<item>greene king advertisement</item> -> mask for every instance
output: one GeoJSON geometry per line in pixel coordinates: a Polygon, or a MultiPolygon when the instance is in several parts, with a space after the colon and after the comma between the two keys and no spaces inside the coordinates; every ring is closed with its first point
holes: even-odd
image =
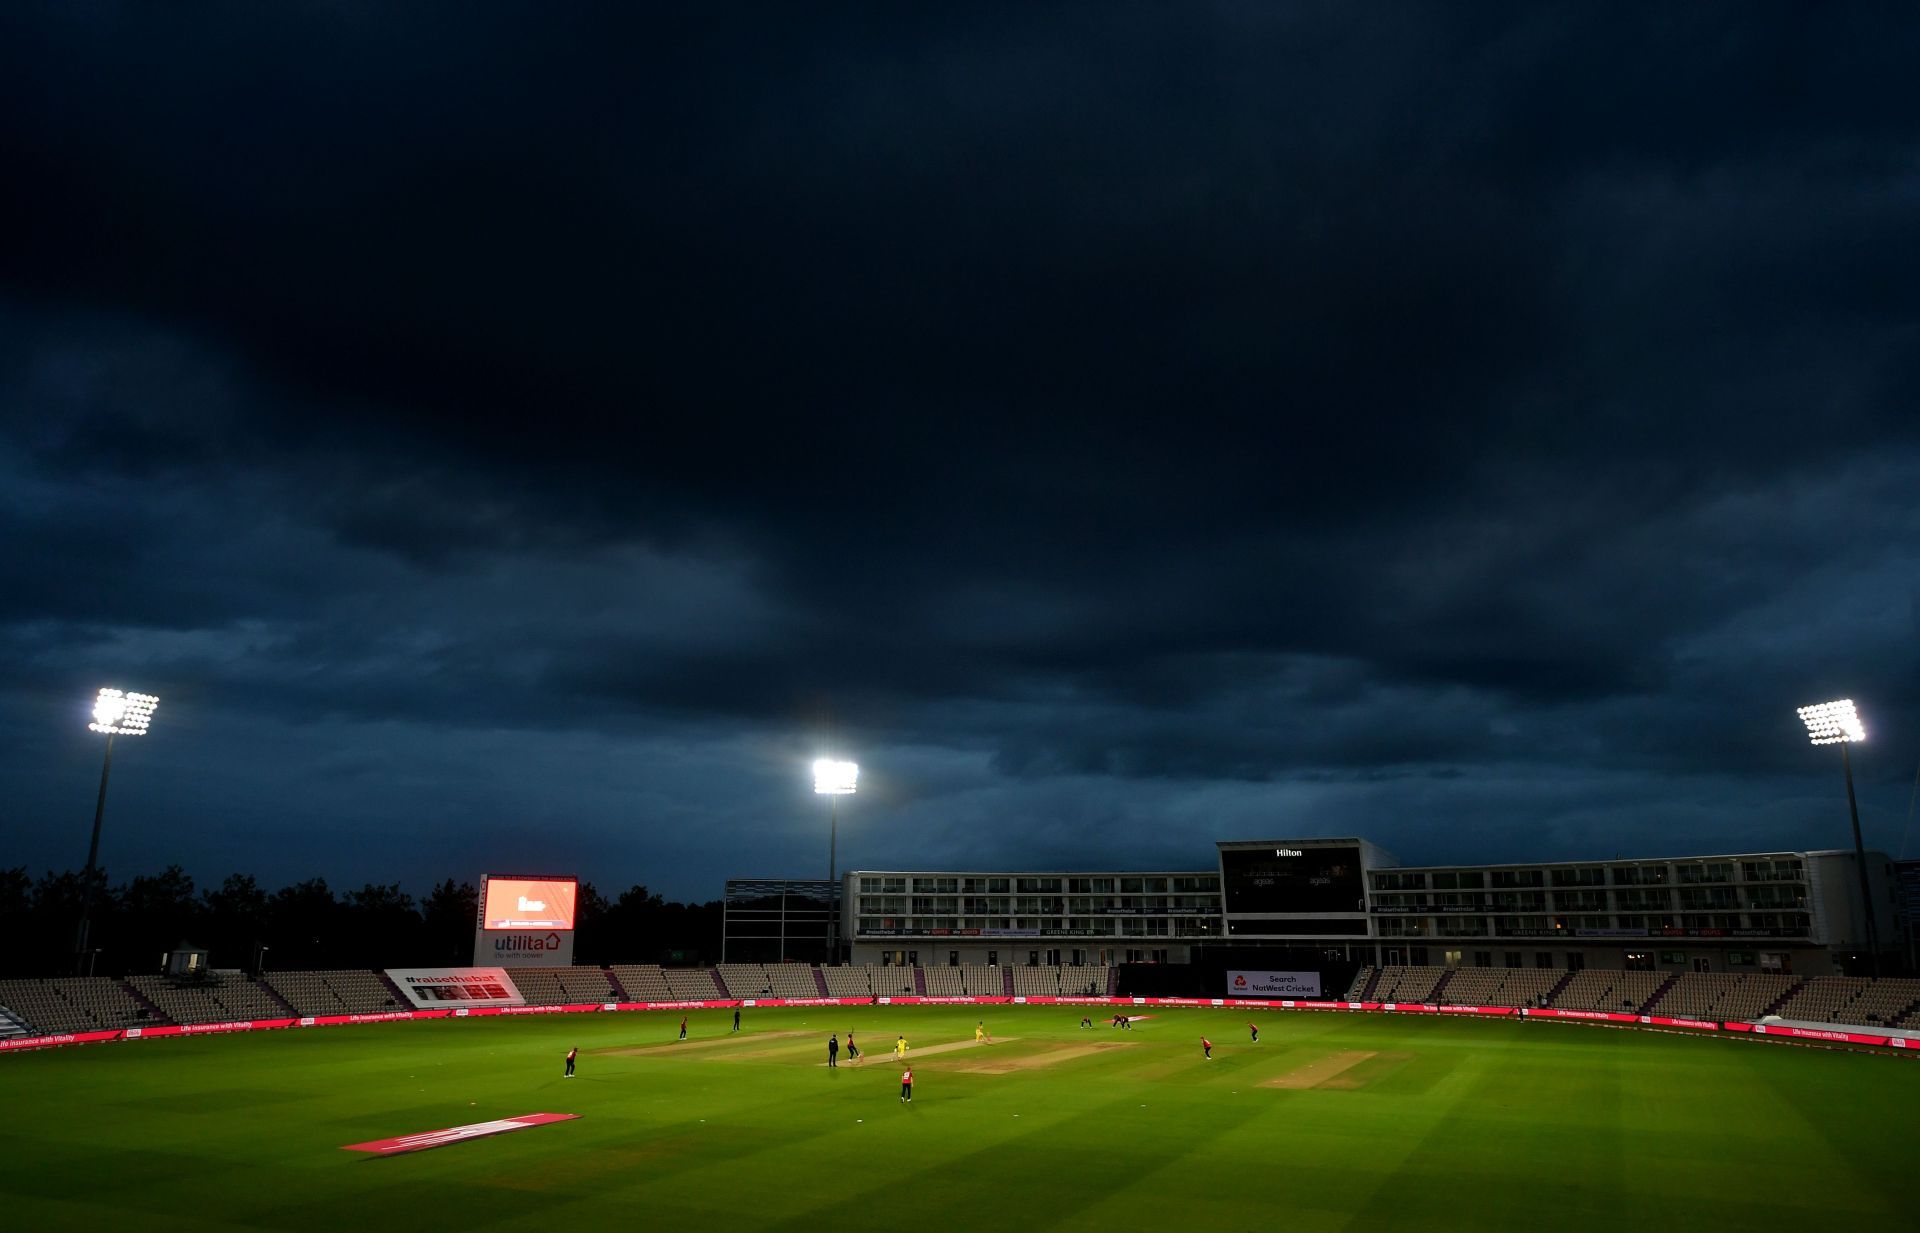
{"type": "Polygon", "coordinates": [[[524,998],[505,971],[496,967],[471,967],[467,968],[393,969],[386,973],[416,1009],[453,1009],[525,1005],[524,998]]]}
{"type": "Polygon", "coordinates": [[[1229,971],[1227,985],[1229,997],[1277,998],[1321,997],[1321,980],[1318,971],[1229,971]]]}

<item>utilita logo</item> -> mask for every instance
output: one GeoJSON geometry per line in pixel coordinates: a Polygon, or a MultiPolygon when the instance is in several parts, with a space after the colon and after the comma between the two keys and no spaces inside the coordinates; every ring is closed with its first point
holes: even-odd
{"type": "Polygon", "coordinates": [[[1276,857],[1300,857],[1304,855],[1303,850],[1288,848],[1276,848],[1274,853],[1276,857]]]}
{"type": "Polygon", "coordinates": [[[494,945],[497,952],[536,951],[547,951],[560,949],[561,939],[556,931],[543,938],[537,936],[521,935],[495,938],[494,945]]]}
{"type": "Polygon", "coordinates": [[[547,911],[547,905],[542,901],[529,899],[523,895],[518,898],[518,911],[525,913],[538,913],[547,911]]]}

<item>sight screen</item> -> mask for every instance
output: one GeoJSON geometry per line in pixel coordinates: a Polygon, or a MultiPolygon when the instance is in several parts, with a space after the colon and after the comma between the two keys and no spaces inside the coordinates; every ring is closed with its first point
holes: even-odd
{"type": "Polygon", "coordinates": [[[1356,912],[1365,910],[1360,854],[1358,847],[1290,847],[1282,845],[1268,848],[1228,849],[1222,851],[1223,888],[1228,913],[1307,913],[1356,912]]]}

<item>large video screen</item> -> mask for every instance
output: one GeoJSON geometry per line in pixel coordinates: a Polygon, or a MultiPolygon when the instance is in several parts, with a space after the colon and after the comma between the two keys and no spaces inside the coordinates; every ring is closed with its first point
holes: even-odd
{"type": "Polygon", "coordinates": [[[1269,848],[1227,849],[1222,850],[1223,890],[1228,913],[1306,913],[1357,912],[1365,910],[1359,847],[1314,847],[1296,848],[1281,846],[1269,848]]]}
{"type": "Polygon", "coordinates": [[[491,931],[526,929],[574,929],[577,883],[572,879],[534,879],[489,877],[485,884],[485,901],[482,907],[482,928],[491,931]]]}

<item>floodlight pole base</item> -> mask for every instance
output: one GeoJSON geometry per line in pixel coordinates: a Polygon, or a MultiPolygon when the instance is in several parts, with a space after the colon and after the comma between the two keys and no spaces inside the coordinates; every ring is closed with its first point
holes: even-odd
{"type": "Polygon", "coordinates": [[[90,923],[89,917],[110,770],[114,733],[108,732],[92,830],[89,854],[83,875],[80,913],[75,943],[74,968],[76,975],[90,974],[91,965],[86,957],[90,923]]]}
{"type": "Polygon", "coordinates": [[[1880,958],[1876,919],[1869,877],[1857,809],[1857,804],[1848,748],[1849,742],[1842,740],[1841,746],[1856,859],[1868,943],[1871,975],[1876,979],[1880,976],[1880,958]]]}

